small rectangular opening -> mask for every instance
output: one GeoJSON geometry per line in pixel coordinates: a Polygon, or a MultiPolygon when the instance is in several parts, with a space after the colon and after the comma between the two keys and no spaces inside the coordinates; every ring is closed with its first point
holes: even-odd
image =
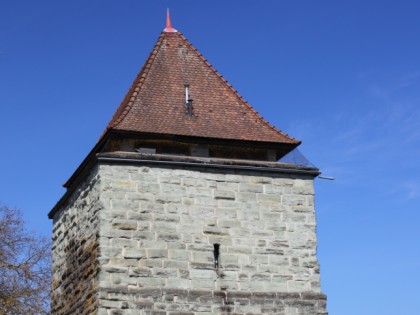
{"type": "Polygon", "coordinates": [[[144,154],[156,154],[156,150],[155,148],[151,148],[142,147],[135,149],[137,152],[144,154]]]}
{"type": "Polygon", "coordinates": [[[220,244],[214,244],[214,266],[217,270],[219,268],[220,264],[220,244]]]}

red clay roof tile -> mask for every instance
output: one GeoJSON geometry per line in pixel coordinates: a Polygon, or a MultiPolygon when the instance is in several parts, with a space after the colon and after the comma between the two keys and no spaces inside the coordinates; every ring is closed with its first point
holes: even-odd
{"type": "Polygon", "coordinates": [[[119,131],[138,132],[223,139],[292,144],[297,145],[301,142],[292,138],[280,131],[263,119],[184,37],[180,32],[162,32],[157,42],[140,72],[108,125],[107,129],[119,131]],[[193,100],[193,118],[189,117],[185,105],[185,84],[189,84],[190,95],[193,100]]]}

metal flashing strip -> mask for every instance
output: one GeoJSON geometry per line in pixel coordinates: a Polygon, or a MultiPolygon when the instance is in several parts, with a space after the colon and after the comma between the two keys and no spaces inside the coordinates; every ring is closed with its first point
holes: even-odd
{"type": "Polygon", "coordinates": [[[204,167],[214,168],[229,169],[245,170],[258,171],[268,172],[287,173],[293,173],[306,174],[310,175],[317,176],[322,173],[318,171],[301,169],[285,168],[268,167],[258,166],[236,165],[232,165],[209,163],[203,162],[203,163],[180,161],[157,160],[143,159],[128,158],[114,157],[109,157],[97,156],[98,161],[110,162],[131,163],[135,164],[139,163],[152,164],[161,164],[185,166],[204,167]]]}

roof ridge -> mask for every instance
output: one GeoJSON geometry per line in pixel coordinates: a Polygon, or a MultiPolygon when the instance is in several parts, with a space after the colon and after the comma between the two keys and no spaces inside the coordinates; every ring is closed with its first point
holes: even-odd
{"type": "Polygon", "coordinates": [[[198,56],[216,75],[221,81],[225,83],[238,99],[242,101],[253,114],[260,120],[276,132],[284,136],[293,141],[302,142],[296,139],[281,131],[271,124],[265,119],[248,103],[230,83],[216,70],[198,50],[194,47],[182,33],[178,31],[178,34],[198,56]]]}
{"type": "Polygon", "coordinates": [[[163,42],[164,32],[162,31],[154,47],[143,66],[137,75],[134,81],[108,124],[106,130],[110,129],[117,126],[127,115],[131,109],[138,93],[139,93],[149,71],[163,42]]]}

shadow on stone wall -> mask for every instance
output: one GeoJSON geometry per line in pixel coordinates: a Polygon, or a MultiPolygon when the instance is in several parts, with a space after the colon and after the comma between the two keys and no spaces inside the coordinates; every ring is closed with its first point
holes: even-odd
{"type": "Polygon", "coordinates": [[[53,281],[53,294],[51,307],[52,313],[57,315],[78,314],[95,314],[98,307],[96,293],[97,289],[95,281],[96,276],[99,270],[97,261],[98,249],[98,241],[90,241],[83,239],[78,240],[73,238],[69,242],[65,249],[66,261],[61,278],[55,278],[53,281]]]}

